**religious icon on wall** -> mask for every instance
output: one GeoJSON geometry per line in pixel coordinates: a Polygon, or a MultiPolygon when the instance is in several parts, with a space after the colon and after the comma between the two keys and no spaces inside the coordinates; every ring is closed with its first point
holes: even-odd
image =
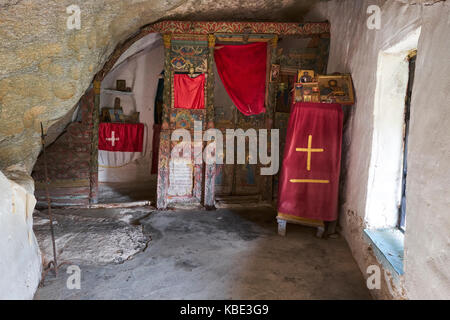
{"type": "Polygon", "coordinates": [[[111,122],[109,111],[110,108],[104,107],[101,110],[100,118],[100,122],[111,122]]]}
{"type": "Polygon", "coordinates": [[[294,89],[294,85],[296,82],[297,77],[297,73],[290,74],[286,74],[281,71],[280,73],[278,86],[276,94],[276,112],[285,112],[289,114],[292,103],[293,96],[292,92],[294,89]]]}
{"type": "Polygon", "coordinates": [[[123,111],[120,107],[120,109],[112,108],[114,109],[109,109],[109,114],[111,121],[111,122],[116,123],[124,122],[123,111]]]}
{"type": "Polygon", "coordinates": [[[303,83],[303,93],[302,91],[303,98],[303,102],[320,102],[320,94],[319,87],[317,82],[312,82],[308,83],[303,83]]]}
{"type": "Polygon", "coordinates": [[[125,122],[125,116],[124,116],[122,108],[118,109],[117,108],[113,108],[103,107],[101,111],[100,118],[100,122],[107,122],[120,123],[125,122]]]}
{"type": "Polygon", "coordinates": [[[301,83],[305,83],[314,82],[314,70],[299,70],[298,73],[298,79],[297,81],[301,83]]]}
{"type": "Polygon", "coordinates": [[[126,86],[126,80],[125,80],[120,79],[116,80],[116,90],[121,91],[126,91],[127,87],[126,86]]]}
{"type": "Polygon", "coordinates": [[[278,64],[272,64],[271,69],[270,78],[270,82],[277,82],[279,81],[280,69],[280,65],[278,64]]]}
{"type": "Polygon", "coordinates": [[[294,92],[294,96],[295,102],[320,102],[320,93],[319,86],[317,82],[312,82],[308,83],[296,83],[295,85],[294,92]]]}
{"type": "MultiPolygon", "coordinates": [[[[129,115],[123,115],[124,122],[127,123],[139,123],[139,116],[140,112],[133,112],[129,115]]],[[[121,118],[120,116],[119,118],[121,118]]]]}
{"type": "Polygon", "coordinates": [[[295,83],[294,88],[294,100],[295,102],[299,102],[303,101],[303,97],[302,92],[303,85],[300,83],[295,83]]]}
{"type": "Polygon", "coordinates": [[[349,105],[354,104],[354,95],[352,82],[351,77],[348,73],[344,75],[319,75],[318,78],[320,93],[320,99],[322,102],[346,104],[349,105]]]}
{"type": "Polygon", "coordinates": [[[121,102],[120,98],[116,97],[114,101],[114,109],[121,109],[121,102]]]}

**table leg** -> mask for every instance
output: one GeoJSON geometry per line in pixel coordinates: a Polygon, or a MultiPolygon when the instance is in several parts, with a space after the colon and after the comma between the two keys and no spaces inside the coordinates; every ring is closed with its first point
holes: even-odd
{"type": "Polygon", "coordinates": [[[278,221],[278,234],[282,236],[285,236],[286,234],[286,224],[287,224],[286,220],[277,219],[278,221]]]}

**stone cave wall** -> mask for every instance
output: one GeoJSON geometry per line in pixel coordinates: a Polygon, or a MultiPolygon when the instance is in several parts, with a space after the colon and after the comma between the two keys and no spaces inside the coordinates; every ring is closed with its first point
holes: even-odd
{"type": "Polygon", "coordinates": [[[1,257],[0,262],[0,300],[9,299],[32,299],[35,291],[41,278],[41,259],[39,247],[35,236],[33,232],[33,211],[36,201],[33,192],[33,182],[30,177],[19,170],[7,170],[6,175],[0,172],[0,252],[1,257]]]}
{"type": "MultiPolygon", "coordinates": [[[[86,93],[79,102],[77,115],[77,119],[69,124],[61,135],[50,145],[46,147],[48,177],[50,181],[48,185],[52,206],[83,205],[87,205],[96,198],[98,186],[98,179],[91,177],[91,169],[93,165],[92,152],[92,146],[94,122],[93,116],[94,104],[94,91],[91,87],[86,93]],[[91,180],[95,183],[91,186],[91,180]]],[[[32,177],[35,182],[35,195],[38,201],[38,207],[46,207],[47,203],[45,187],[45,174],[43,152],[37,160],[32,173],[32,177]]]]}
{"type": "MultiPolygon", "coordinates": [[[[137,165],[116,169],[101,169],[97,170],[96,159],[93,152],[94,126],[96,124],[94,120],[95,96],[92,86],[81,98],[75,109],[74,121],[69,121],[59,137],[49,137],[50,143],[46,142],[46,146],[49,180],[49,190],[52,206],[86,206],[97,201],[99,181],[132,181],[138,179],[146,179],[150,175],[151,145],[147,145],[147,161],[142,161],[137,165]],[[136,168],[139,164],[143,168],[136,168]],[[98,175],[102,176],[98,179],[98,175]]],[[[137,72],[138,79],[128,79],[129,84],[139,81],[134,86],[138,111],[141,111],[141,122],[151,125],[153,121],[153,104],[154,98],[143,96],[149,92],[149,84],[138,80],[147,76],[151,81],[150,85],[153,86],[162,67],[162,61],[157,61],[162,55],[162,48],[157,47],[161,50],[153,50],[130,61],[119,70],[124,74],[118,78],[123,78],[133,71],[137,72]],[[140,60],[140,69],[136,65],[136,60],[140,60]]],[[[44,181],[45,181],[43,156],[41,152],[33,169],[32,176],[35,181],[36,187],[35,195],[38,201],[37,206],[42,208],[47,206],[47,202],[44,181]]],[[[102,87],[111,88],[115,86],[115,80],[118,75],[115,69],[110,77],[106,77],[102,87]]],[[[100,94],[100,106],[112,106],[113,96],[105,94],[100,94]]],[[[151,144],[152,128],[148,128],[150,137],[145,140],[151,144]]],[[[125,101],[125,107],[133,107],[126,104],[131,101],[125,101]]],[[[150,89],[150,95],[154,94],[150,89]]]]}
{"type": "Polygon", "coordinates": [[[160,18],[183,1],[134,1],[130,3],[118,0],[105,2],[92,0],[80,2],[81,18],[81,28],[69,30],[67,26],[67,19],[70,15],[66,13],[66,8],[73,3],[69,1],[29,1],[7,1],[0,9],[0,111],[0,169],[19,163],[24,164],[26,171],[30,174],[40,151],[40,129],[39,124],[42,120],[45,129],[58,122],[79,100],[91,83],[94,76],[101,68],[118,43],[125,40],[142,26],[160,18]]]}

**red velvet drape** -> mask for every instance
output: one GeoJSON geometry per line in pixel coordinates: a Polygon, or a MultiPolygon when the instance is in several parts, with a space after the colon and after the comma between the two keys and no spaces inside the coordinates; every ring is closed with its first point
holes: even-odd
{"type": "Polygon", "coordinates": [[[218,73],[228,94],[238,109],[245,115],[253,115],[265,112],[264,104],[265,100],[266,70],[267,56],[267,44],[264,42],[241,45],[216,45],[216,49],[214,55],[218,73]]]}
{"type": "Polygon", "coordinates": [[[342,108],[339,104],[315,103],[295,103],[292,108],[288,126],[282,169],[279,181],[278,202],[278,212],[287,216],[327,221],[337,220],[340,165],[343,115],[342,108]]]}
{"type": "Polygon", "coordinates": [[[202,74],[194,78],[192,78],[186,74],[174,74],[174,108],[195,109],[205,109],[205,76],[206,75],[202,74]]]}

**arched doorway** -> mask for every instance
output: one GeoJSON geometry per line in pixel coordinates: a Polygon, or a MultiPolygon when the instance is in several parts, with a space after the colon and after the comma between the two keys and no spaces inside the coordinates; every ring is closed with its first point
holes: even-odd
{"type": "Polygon", "coordinates": [[[99,188],[98,203],[145,201],[156,201],[156,194],[157,166],[159,139],[160,118],[161,112],[161,104],[157,102],[162,98],[161,88],[163,83],[164,51],[161,36],[157,33],[151,33],[139,39],[120,55],[110,70],[105,74],[100,86],[100,100],[98,162],[98,178],[99,188]],[[127,130],[137,130],[136,135],[129,136],[127,130]],[[120,139],[124,140],[122,145],[118,146],[120,139]]]}

